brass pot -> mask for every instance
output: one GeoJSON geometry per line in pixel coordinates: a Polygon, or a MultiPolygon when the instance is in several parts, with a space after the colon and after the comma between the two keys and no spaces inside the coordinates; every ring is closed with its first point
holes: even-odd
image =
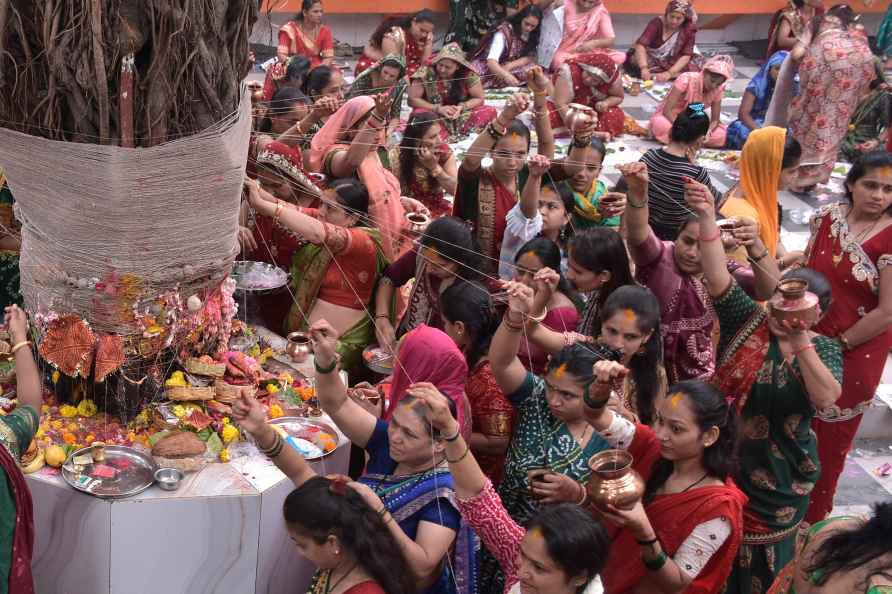
{"type": "Polygon", "coordinates": [[[769,301],[770,314],[775,321],[782,326],[808,329],[816,323],[819,317],[819,299],[815,294],[809,291],[807,281],[800,279],[788,279],[779,281],[776,294],[769,301]]]}
{"type": "Polygon", "coordinates": [[[594,109],[585,105],[576,103],[570,103],[567,107],[565,113],[564,121],[567,128],[570,132],[574,133],[585,127],[593,121],[597,122],[597,114],[594,109]]]}
{"type": "Polygon", "coordinates": [[[423,233],[430,223],[430,219],[428,216],[421,213],[414,213],[407,213],[405,217],[408,223],[408,230],[410,233],[419,234],[423,233]]]}
{"type": "Polygon", "coordinates": [[[301,332],[292,332],[286,336],[287,343],[285,350],[286,354],[296,363],[304,363],[312,352],[312,347],[309,336],[305,333],[301,332]]]}
{"type": "Polygon", "coordinates": [[[592,472],[586,488],[591,502],[598,508],[605,509],[607,504],[623,510],[629,510],[642,498],[645,488],[645,483],[639,474],[632,468],[633,458],[626,450],[603,450],[589,460],[588,464],[592,472]]]}

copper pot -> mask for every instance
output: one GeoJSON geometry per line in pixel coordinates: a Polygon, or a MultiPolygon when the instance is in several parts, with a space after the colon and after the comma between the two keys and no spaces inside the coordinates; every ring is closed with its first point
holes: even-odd
{"type": "Polygon", "coordinates": [[[592,457],[588,463],[592,473],[586,488],[591,502],[598,508],[605,509],[607,504],[623,510],[629,510],[642,498],[645,488],[645,483],[639,474],[632,468],[633,458],[627,451],[610,449],[600,452],[592,457]]]}
{"type": "Polygon", "coordinates": [[[816,323],[819,317],[819,300],[817,296],[808,290],[808,282],[801,279],[787,279],[779,282],[777,288],[777,292],[769,301],[770,312],[773,319],[781,326],[808,329],[816,323]]]}
{"type": "Polygon", "coordinates": [[[584,128],[592,122],[597,122],[597,115],[594,109],[586,105],[575,103],[569,103],[565,112],[564,121],[566,126],[570,132],[574,133],[584,128]]]}
{"type": "Polygon", "coordinates": [[[414,212],[412,213],[407,213],[405,216],[408,222],[408,230],[410,233],[419,234],[423,233],[430,223],[430,217],[421,213],[414,212]]]}
{"type": "Polygon", "coordinates": [[[307,360],[309,356],[312,352],[312,348],[309,336],[305,333],[301,332],[292,332],[286,336],[287,343],[285,350],[286,354],[296,363],[302,363],[307,360]]]}

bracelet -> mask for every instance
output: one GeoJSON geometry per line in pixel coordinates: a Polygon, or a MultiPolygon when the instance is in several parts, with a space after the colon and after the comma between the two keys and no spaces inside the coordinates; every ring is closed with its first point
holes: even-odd
{"type": "Polygon", "coordinates": [[[715,233],[712,235],[705,237],[701,236],[699,239],[700,242],[711,242],[716,240],[720,238],[721,234],[721,230],[718,228],[716,228],[715,233]]]}
{"type": "Polygon", "coordinates": [[[548,311],[547,305],[539,316],[535,316],[527,315],[527,322],[535,324],[541,323],[547,315],[548,311]]]}
{"type": "Polygon", "coordinates": [[[26,346],[31,346],[32,342],[28,340],[26,340],[15,344],[10,350],[10,354],[14,354],[20,349],[26,346]]]}
{"type": "Polygon", "coordinates": [[[655,536],[653,539],[647,540],[641,540],[635,539],[638,544],[642,546],[648,546],[653,544],[659,541],[659,538],[655,536]]]}
{"type": "Polygon", "coordinates": [[[262,448],[258,446],[258,450],[263,454],[270,458],[274,458],[278,456],[281,452],[284,446],[284,441],[281,436],[278,432],[274,430],[275,438],[272,445],[267,448],[262,448]]]}
{"type": "Polygon", "coordinates": [[[373,109],[371,112],[371,118],[383,124],[386,123],[386,116],[379,116],[373,109]]]}
{"type": "Polygon", "coordinates": [[[454,435],[449,437],[444,437],[445,442],[452,442],[456,441],[461,434],[461,431],[459,426],[459,428],[454,435]]]}
{"type": "Polygon", "coordinates": [[[760,261],[770,254],[768,248],[765,248],[763,252],[758,256],[756,257],[752,257],[748,256],[748,258],[747,258],[750,262],[755,264],[755,263],[760,261]]]}
{"type": "Polygon", "coordinates": [[[392,515],[387,508],[384,508],[378,512],[379,515],[385,525],[389,524],[393,519],[392,515]]]}
{"type": "Polygon", "coordinates": [[[792,353],[793,357],[799,356],[801,352],[802,353],[807,350],[814,349],[816,348],[814,344],[813,343],[809,343],[809,344],[802,347],[798,349],[792,353]]]}
{"type": "Polygon", "coordinates": [[[509,318],[507,312],[503,317],[502,323],[511,331],[516,332],[521,332],[523,329],[523,324],[515,324],[511,322],[509,318]]]}
{"type": "Polygon", "coordinates": [[[642,556],[642,561],[647,570],[652,572],[656,572],[663,568],[667,561],[668,557],[665,551],[661,550],[658,556],[654,559],[648,559],[642,556]]]}
{"type": "Polygon", "coordinates": [[[316,358],[314,358],[314,367],[317,373],[324,375],[328,374],[334,371],[338,365],[339,362],[338,357],[335,357],[329,366],[325,367],[320,367],[316,358]]]}
{"type": "Polygon", "coordinates": [[[586,137],[574,136],[573,139],[573,147],[578,148],[585,148],[589,147],[591,141],[590,137],[586,137]]]}
{"type": "Polygon", "coordinates": [[[588,497],[588,493],[586,487],[580,483],[578,483],[582,490],[582,497],[577,503],[577,505],[582,506],[584,506],[588,497]]]}
{"type": "Polygon", "coordinates": [[[640,203],[636,203],[632,200],[628,198],[627,199],[627,205],[631,206],[632,208],[639,209],[644,208],[648,205],[646,201],[644,201],[640,203]]]}
{"type": "Polygon", "coordinates": [[[495,124],[495,119],[487,126],[486,130],[487,134],[491,136],[495,140],[497,141],[503,137],[508,129],[505,128],[500,132],[496,129],[495,124]]]}
{"type": "Polygon", "coordinates": [[[276,207],[274,215],[274,222],[275,224],[278,220],[284,208],[284,203],[280,200],[277,199],[276,203],[276,207]]]}
{"type": "Polygon", "coordinates": [[[388,319],[389,321],[390,315],[388,314],[378,314],[374,316],[374,318],[375,320],[380,319],[388,319]]]}
{"type": "Polygon", "coordinates": [[[466,447],[462,455],[458,458],[454,460],[450,460],[447,455],[446,459],[448,463],[453,464],[457,463],[463,460],[469,454],[470,448],[468,444],[466,444],[466,447]]]}

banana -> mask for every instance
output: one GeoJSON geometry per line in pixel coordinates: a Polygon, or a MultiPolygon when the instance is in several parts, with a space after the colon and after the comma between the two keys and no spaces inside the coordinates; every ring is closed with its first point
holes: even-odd
{"type": "Polygon", "coordinates": [[[39,449],[37,454],[33,460],[25,466],[22,467],[22,472],[25,474],[29,474],[37,471],[44,467],[45,463],[45,457],[43,449],[39,449]]]}

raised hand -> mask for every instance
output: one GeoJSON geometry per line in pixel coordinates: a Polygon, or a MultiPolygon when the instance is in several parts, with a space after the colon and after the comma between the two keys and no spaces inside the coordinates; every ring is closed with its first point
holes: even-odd
{"type": "Polygon", "coordinates": [[[525,314],[529,314],[532,308],[534,296],[533,290],[520,282],[512,281],[502,281],[502,287],[508,296],[509,309],[518,312],[525,314]]]}
{"type": "Polygon", "coordinates": [[[454,436],[459,430],[459,426],[457,421],[453,416],[449,408],[449,399],[438,390],[433,384],[426,382],[419,382],[409,386],[406,393],[418,399],[426,409],[426,416],[431,425],[444,436],[454,436]]]}
{"type": "Polygon", "coordinates": [[[373,110],[373,114],[379,119],[386,120],[390,111],[392,103],[392,98],[389,91],[375,95],[374,98],[375,104],[373,110]]]}
{"type": "Polygon", "coordinates": [[[17,305],[13,304],[5,308],[5,322],[12,341],[14,345],[28,340],[28,315],[17,305]]]}
{"type": "Polygon", "coordinates": [[[338,336],[337,332],[326,320],[322,319],[317,321],[310,326],[308,334],[312,344],[315,357],[320,361],[320,365],[329,365],[337,356],[338,336]]]}
{"type": "Polygon", "coordinates": [[[551,164],[550,160],[543,155],[536,154],[531,156],[528,160],[529,174],[536,177],[542,177],[549,171],[551,164]]]}
{"type": "Polygon", "coordinates": [[[714,197],[708,187],[701,183],[688,177],[684,177],[685,200],[689,208],[699,216],[709,218],[715,218],[714,197]]]}
{"type": "Polygon", "coordinates": [[[528,87],[533,91],[537,93],[543,93],[547,91],[549,83],[549,81],[542,68],[543,67],[537,65],[531,68],[527,72],[526,79],[528,87]]]}
{"type": "Polygon", "coordinates": [[[437,154],[430,147],[422,145],[418,150],[417,154],[418,156],[418,160],[424,168],[431,172],[437,167],[438,163],[437,154]]]}
{"type": "Polygon", "coordinates": [[[649,175],[647,167],[645,163],[639,162],[628,163],[617,166],[617,170],[621,173],[626,180],[629,189],[629,193],[646,194],[648,189],[649,181],[649,175]]]}
{"type": "Polygon", "coordinates": [[[240,427],[253,436],[257,434],[263,427],[266,423],[266,414],[261,404],[254,397],[242,391],[239,397],[232,405],[232,418],[237,422],[240,427]]]}

